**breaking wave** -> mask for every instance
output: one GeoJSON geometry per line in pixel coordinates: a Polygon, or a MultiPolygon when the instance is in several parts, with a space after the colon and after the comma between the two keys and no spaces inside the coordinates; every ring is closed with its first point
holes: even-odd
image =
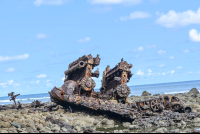
{"type": "MultiPolygon", "coordinates": [[[[46,99],[47,100],[51,98],[49,97],[42,97],[40,98],[28,98],[20,99],[16,99],[16,102],[21,101],[19,102],[28,101],[33,100],[31,101],[38,100],[42,100],[46,99]]],[[[13,101],[7,100],[0,100],[0,103],[5,102],[11,102],[13,101]]]]}

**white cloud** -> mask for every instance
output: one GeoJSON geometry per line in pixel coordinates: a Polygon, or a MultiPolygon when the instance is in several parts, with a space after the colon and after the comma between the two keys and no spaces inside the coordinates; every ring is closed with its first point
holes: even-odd
{"type": "Polygon", "coordinates": [[[150,69],[148,69],[148,75],[153,75],[152,70],[150,69]]]}
{"type": "Polygon", "coordinates": [[[6,72],[15,72],[17,70],[14,68],[8,68],[8,69],[4,71],[6,72]]]}
{"type": "Polygon", "coordinates": [[[8,84],[6,83],[0,83],[0,86],[4,86],[8,84]]]}
{"type": "Polygon", "coordinates": [[[35,3],[33,4],[37,6],[46,5],[61,5],[68,1],[69,0],[36,0],[32,3],[35,3]]]}
{"type": "Polygon", "coordinates": [[[8,85],[12,85],[14,81],[13,80],[9,80],[11,81],[8,81],[8,85]]]}
{"type": "Polygon", "coordinates": [[[140,52],[145,50],[146,49],[155,48],[157,46],[155,45],[144,45],[146,46],[141,46],[136,49],[133,50],[133,52],[140,52]]]}
{"type": "Polygon", "coordinates": [[[77,42],[79,43],[83,43],[88,42],[92,39],[90,37],[86,37],[86,38],[78,40],[77,42]]]}
{"type": "Polygon", "coordinates": [[[156,23],[167,28],[171,28],[175,27],[186,26],[192,24],[200,24],[200,7],[196,12],[191,10],[188,10],[184,12],[177,12],[173,10],[170,10],[167,14],[163,14],[161,17],[156,20],[156,23]]]}
{"type": "Polygon", "coordinates": [[[4,61],[15,60],[21,60],[28,59],[29,58],[29,54],[24,54],[24,55],[10,56],[11,57],[7,56],[6,57],[0,56],[0,61],[4,61]]]}
{"type": "Polygon", "coordinates": [[[52,87],[52,83],[47,83],[46,86],[50,87],[51,85],[52,87]]]}
{"type": "Polygon", "coordinates": [[[42,74],[35,77],[39,78],[46,78],[48,76],[46,74],[42,74]]]}
{"type": "Polygon", "coordinates": [[[137,75],[143,76],[144,74],[144,72],[142,70],[138,70],[137,75]]]}
{"type": "Polygon", "coordinates": [[[136,11],[132,13],[128,16],[122,17],[120,17],[121,22],[122,21],[124,21],[134,19],[138,19],[147,18],[151,17],[151,14],[147,12],[136,11]]]}
{"type": "Polygon", "coordinates": [[[174,57],[172,56],[170,56],[170,59],[174,59],[174,57]]]}
{"type": "Polygon", "coordinates": [[[19,86],[21,84],[15,84],[15,86],[19,86]]]}
{"type": "Polygon", "coordinates": [[[48,83],[50,80],[47,80],[48,83]]]}
{"type": "Polygon", "coordinates": [[[200,72],[200,71],[198,72],[199,74],[200,72]]]}
{"type": "Polygon", "coordinates": [[[29,83],[38,84],[41,82],[39,80],[35,81],[32,81],[29,83]]]}
{"type": "Polygon", "coordinates": [[[158,66],[160,67],[164,67],[166,65],[162,64],[160,65],[158,66]]]}
{"type": "Polygon", "coordinates": [[[182,51],[185,53],[189,53],[189,51],[190,50],[186,49],[182,51]]]}
{"type": "Polygon", "coordinates": [[[155,48],[157,46],[155,45],[145,45],[146,48],[155,48]]]}
{"type": "Polygon", "coordinates": [[[89,3],[94,4],[120,4],[131,5],[135,5],[140,3],[144,0],[87,0],[89,3]]]}
{"type": "Polygon", "coordinates": [[[47,35],[45,34],[40,33],[36,35],[37,40],[38,39],[42,39],[47,38],[47,35]]]}
{"type": "Polygon", "coordinates": [[[162,75],[165,75],[165,73],[162,73],[162,75]]]}
{"type": "Polygon", "coordinates": [[[195,29],[193,29],[189,31],[189,36],[191,40],[192,41],[196,42],[200,42],[200,33],[197,33],[199,32],[195,29]]]}
{"type": "Polygon", "coordinates": [[[158,52],[159,55],[162,55],[166,54],[166,51],[160,50],[158,52]]]}
{"type": "Polygon", "coordinates": [[[171,74],[174,74],[175,72],[175,70],[170,71],[171,74]]]}
{"type": "Polygon", "coordinates": [[[62,80],[63,82],[65,79],[65,77],[63,77],[62,80]]]}
{"type": "Polygon", "coordinates": [[[175,69],[180,69],[184,68],[180,66],[175,69]]]}

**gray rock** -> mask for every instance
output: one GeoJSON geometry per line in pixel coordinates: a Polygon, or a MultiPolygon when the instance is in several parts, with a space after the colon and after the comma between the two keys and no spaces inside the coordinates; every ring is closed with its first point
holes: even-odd
{"type": "Polygon", "coordinates": [[[159,128],[155,131],[153,132],[156,133],[167,133],[167,129],[163,127],[164,128],[159,128]]]}
{"type": "Polygon", "coordinates": [[[14,126],[17,128],[21,128],[21,125],[19,123],[13,122],[10,124],[14,126]]]}
{"type": "Polygon", "coordinates": [[[122,133],[123,133],[123,130],[120,130],[117,132],[122,133]]]}
{"type": "Polygon", "coordinates": [[[176,130],[170,130],[171,133],[179,133],[181,131],[178,129],[174,129],[176,130]]]}
{"type": "Polygon", "coordinates": [[[176,126],[178,127],[182,127],[181,123],[177,123],[176,126]]]}
{"type": "Polygon", "coordinates": [[[12,125],[8,122],[3,122],[2,124],[1,122],[1,127],[4,128],[8,128],[12,125]]]}
{"type": "Polygon", "coordinates": [[[51,132],[52,131],[60,131],[60,126],[59,126],[56,124],[52,124],[51,132]]]}
{"type": "Polygon", "coordinates": [[[131,126],[131,123],[129,122],[123,122],[122,126],[123,125],[125,127],[129,127],[130,124],[131,126]]]}
{"type": "Polygon", "coordinates": [[[195,123],[200,123],[200,118],[196,118],[192,121],[195,123]]]}
{"type": "Polygon", "coordinates": [[[195,95],[199,94],[199,91],[195,88],[193,88],[186,94],[191,95],[195,95]]]}
{"type": "Polygon", "coordinates": [[[0,133],[8,133],[8,131],[4,130],[0,130],[0,133]]]}
{"type": "Polygon", "coordinates": [[[137,125],[129,125],[128,127],[130,130],[137,129],[140,127],[137,125]]]}
{"type": "Polygon", "coordinates": [[[113,133],[119,133],[118,130],[114,130],[113,133]]]}
{"type": "Polygon", "coordinates": [[[151,93],[147,92],[148,91],[143,91],[142,96],[151,96],[151,93]]]}

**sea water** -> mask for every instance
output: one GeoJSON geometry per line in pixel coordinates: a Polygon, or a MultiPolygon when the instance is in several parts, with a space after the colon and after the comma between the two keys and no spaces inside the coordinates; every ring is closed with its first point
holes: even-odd
{"type": "MultiPolygon", "coordinates": [[[[165,83],[153,84],[143,85],[129,86],[131,91],[131,94],[128,96],[134,95],[138,96],[142,94],[142,92],[146,90],[147,91],[153,95],[156,94],[170,94],[183,93],[187,92],[191,89],[194,88],[198,88],[196,89],[200,90],[200,80],[196,80],[194,81],[187,81],[181,82],[165,83]]],[[[48,93],[44,93],[40,94],[36,94],[24,95],[17,96],[16,101],[17,103],[18,101],[23,104],[24,103],[30,103],[34,101],[34,100],[38,100],[42,102],[50,102],[50,97],[48,93]]],[[[11,98],[6,96],[7,97],[0,97],[0,105],[12,104],[15,102],[8,100],[11,98]]],[[[99,89],[95,89],[95,91],[99,91],[99,89]]]]}

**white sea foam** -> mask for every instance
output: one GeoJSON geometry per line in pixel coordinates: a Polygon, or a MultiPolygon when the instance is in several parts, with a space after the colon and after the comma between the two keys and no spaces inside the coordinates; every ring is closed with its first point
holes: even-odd
{"type": "MultiPolygon", "coordinates": [[[[22,101],[33,100],[37,100],[50,99],[50,97],[44,97],[40,98],[30,98],[20,99],[16,99],[16,101],[22,101]]],[[[0,100],[0,103],[5,102],[12,102],[9,100],[0,100]]]]}
{"type": "Polygon", "coordinates": [[[185,91],[178,91],[168,92],[164,92],[164,94],[171,94],[184,93],[189,92],[189,90],[185,91]]]}

